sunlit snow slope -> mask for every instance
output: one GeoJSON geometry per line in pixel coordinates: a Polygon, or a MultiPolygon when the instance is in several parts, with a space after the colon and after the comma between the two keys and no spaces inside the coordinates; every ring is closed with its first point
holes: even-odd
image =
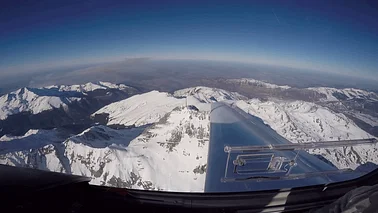
{"type": "Polygon", "coordinates": [[[23,112],[30,112],[34,114],[42,113],[41,112],[58,108],[65,108],[73,102],[78,101],[85,97],[87,92],[90,92],[99,89],[115,89],[122,90],[130,88],[121,84],[118,85],[110,83],[104,82],[100,82],[98,83],[89,83],[82,85],[69,85],[51,86],[40,88],[22,88],[4,95],[0,97],[0,120],[4,120],[9,116],[15,114],[23,112]]]}
{"type": "Polygon", "coordinates": [[[174,96],[177,97],[189,97],[191,96],[202,102],[207,103],[222,101],[243,100],[247,98],[235,92],[231,92],[224,90],[215,88],[203,87],[191,87],[193,88],[188,88],[180,90],[174,92],[174,96]]]}
{"type": "Polygon", "coordinates": [[[56,90],[44,89],[39,89],[23,88],[18,90],[2,96],[0,98],[0,119],[6,119],[10,115],[16,114],[22,112],[29,111],[34,114],[40,113],[44,111],[62,107],[67,107],[67,104],[80,99],[81,94],[77,94],[70,92],[61,92],[56,90]]]}
{"type": "Polygon", "coordinates": [[[314,87],[312,88],[307,88],[308,90],[312,90],[325,95],[327,97],[322,99],[324,101],[333,101],[346,100],[355,98],[356,99],[364,99],[369,100],[369,99],[377,101],[378,100],[378,96],[377,94],[373,92],[369,92],[364,90],[352,88],[339,89],[326,87],[314,87]]]}
{"type": "Polygon", "coordinates": [[[45,87],[43,88],[52,89],[57,89],[60,91],[69,91],[84,92],[84,93],[92,91],[99,89],[105,89],[103,90],[110,89],[116,89],[121,90],[131,88],[123,84],[115,84],[107,82],[103,82],[99,81],[100,82],[94,83],[90,82],[85,84],[79,85],[56,85],[45,87]]]}
{"type": "Polygon", "coordinates": [[[107,105],[93,114],[104,114],[102,113],[109,114],[108,125],[115,125],[113,124],[128,126],[133,126],[131,125],[139,126],[156,122],[160,119],[167,113],[173,110],[176,107],[185,105],[185,100],[176,98],[171,95],[167,93],[155,91],[133,96],[127,99],[107,105]]]}
{"type": "MultiPolygon", "coordinates": [[[[356,139],[373,137],[361,129],[351,120],[343,114],[333,112],[327,108],[312,103],[300,101],[285,102],[281,101],[269,101],[263,102],[257,99],[253,99],[248,101],[237,101],[236,105],[248,113],[259,117],[273,129],[291,142],[298,142],[327,141],[356,139]]],[[[355,168],[361,164],[368,162],[378,163],[378,147],[376,146],[361,146],[350,148],[324,149],[313,150],[312,152],[321,155],[330,161],[339,168],[355,168]]]]}
{"type": "MultiPolygon", "coordinates": [[[[18,151],[14,150],[7,153],[1,154],[0,163],[16,166],[25,166],[47,170],[87,176],[92,178],[92,184],[132,188],[177,191],[203,191],[209,136],[209,112],[202,112],[184,107],[178,107],[167,114],[156,124],[147,128],[143,127],[128,129],[116,130],[103,126],[93,127],[78,135],[69,138],[61,143],[56,142],[57,138],[54,133],[50,133],[51,138],[44,137],[48,132],[40,133],[38,138],[30,136],[39,132],[34,130],[22,137],[24,142],[28,142],[30,146],[18,151]],[[53,142],[47,145],[41,143],[36,139],[53,142]]],[[[0,141],[11,144],[17,142],[18,138],[4,137],[0,141]]]]}
{"type": "MultiPolygon", "coordinates": [[[[276,131],[291,142],[300,142],[351,139],[372,137],[343,114],[335,112],[326,107],[309,102],[276,100],[262,101],[258,99],[249,100],[240,94],[219,89],[204,87],[194,87],[177,91],[172,95],[168,93],[153,91],[128,98],[108,105],[97,111],[92,115],[103,114],[108,115],[107,126],[99,125],[91,127],[79,134],[68,136],[56,129],[50,130],[30,130],[23,136],[4,136],[0,138],[0,163],[9,165],[30,167],[91,177],[93,184],[142,189],[201,192],[204,188],[204,180],[206,171],[209,136],[209,125],[210,103],[218,101],[234,102],[239,107],[246,112],[259,117],[276,131]],[[112,125],[120,125],[115,129],[111,128],[112,125]]],[[[321,155],[340,168],[350,167],[355,168],[359,165],[370,161],[378,164],[378,156],[377,147],[361,146],[359,147],[322,150],[314,150],[313,153],[321,155]]],[[[30,104],[39,102],[38,97],[32,99],[32,94],[18,94],[11,95],[10,100],[21,100],[19,102],[5,100],[1,106],[13,105],[15,110],[20,110],[27,103],[27,109],[34,109],[30,104]]],[[[98,87],[109,86],[103,83],[99,85],[87,84],[83,86],[72,86],[68,89],[64,86],[55,87],[54,91],[67,92],[89,91],[98,87]]]]}
{"type": "Polygon", "coordinates": [[[291,88],[290,86],[286,85],[281,86],[281,85],[272,84],[270,83],[258,80],[249,78],[244,78],[240,79],[230,79],[226,81],[230,82],[234,82],[244,84],[248,84],[257,86],[272,89],[281,89],[283,90],[291,88]]]}

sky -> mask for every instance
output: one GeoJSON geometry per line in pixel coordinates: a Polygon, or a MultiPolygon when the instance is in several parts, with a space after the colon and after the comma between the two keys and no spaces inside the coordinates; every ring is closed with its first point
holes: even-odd
{"type": "Polygon", "coordinates": [[[146,57],[166,59],[200,59],[244,62],[277,65],[356,76],[378,78],[378,6],[372,1],[254,1],[250,0],[246,1],[178,1],[69,1],[23,1],[13,0],[3,4],[0,10],[0,76],[69,65],[115,61],[135,57],[146,57]]]}

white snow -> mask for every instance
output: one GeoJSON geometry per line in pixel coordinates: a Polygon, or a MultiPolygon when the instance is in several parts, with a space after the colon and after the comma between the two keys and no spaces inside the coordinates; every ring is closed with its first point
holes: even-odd
{"type": "MultiPolygon", "coordinates": [[[[311,87],[305,89],[315,91],[317,92],[325,95],[326,97],[321,100],[324,101],[339,101],[338,97],[333,93],[338,93],[345,96],[347,99],[358,98],[376,101],[378,101],[378,94],[360,89],[352,88],[348,88],[340,89],[328,87],[311,87]]],[[[226,81],[229,82],[233,82],[243,84],[249,84],[265,88],[286,90],[291,88],[293,88],[287,85],[278,85],[250,78],[241,78],[239,79],[230,79],[226,81]]]]}
{"type": "Polygon", "coordinates": [[[165,123],[155,125],[154,127],[149,129],[147,133],[140,136],[133,140],[127,148],[127,151],[119,149],[115,153],[123,163],[118,171],[130,172],[132,171],[140,176],[143,180],[153,183],[154,187],[161,190],[176,191],[183,191],[200,192],[204,190],[204,185],[205,173],[201,174],[197,174],[193,171],[197,166],[206,165],[207,158],[209,130],[209,113],[192,111],[186,108],[182,108],[174,111],[167,115],[167,119],[165,123]]]}
{"type": "MultiPolygon", "coordinates": [[[[117,124],[128,126],[136,125],[136,128],[115,130],[104,126],[94,126],[77,135],[66,138],[61,138],[56,130],[30,130],[23,136],[4,136],[0,138],[0,163],[17,166],[25,166],[47,170],[87,176],[92,177],[91,184],[158,190],[202,192],[204,188],[205,174],[200,168],[206,166],[210,128],[209,116],[210,103],[217,101],[235,102],[237,106],[246,112],[259,117],[276,131],[291,142],[298,143],[317,141],[355,139],[372,137],[343,114],[334,112],[327,108],[316,104],[302,101],[289,101],[275,100],[263,101],[256,99],[249,100],[240,94],[219,89],[203,87],[195,87],[176,91],[173,96],[167,93],[155,91],[133,96],[127,99],[107,105],[93,114],[108,113],[109,117],[108,125],[117,124]],[[153,124],[146,129],[145,124],[153,124]]],[[[311,153],[322,155],[339,168],[355,168],[361,164],[368,162],[378,163],[378,146],[361,146],[350,148],[324,149],[313,150],[311,153]]],[[[31,109],[42,109],[46,106],[55,107],[61,106],[59,100],[51,99],[46,103],[38,98],[47,98],[56,96],[38,96],[34,92],[24,89],[0,98],[0,106],[14,106],[6,108],[6,112],[31,109]],[[36,101],[43,105],[31,105],[36,101]]],[[[82,87],[71,87],[74,92],[99,88],[93,84],[82,87]]],[[[366,94],[353,91],[361,96],[366,94]]],[[[326,100],[332,100],[333,96],[329,96],[326,100]]],[[[330,90],[324,90],[330,94],[330,90]]],[[[352,91],[347,90],[349,95],[352,91]]]]}
{"type": "Polygon", "coordinates": [[[85,96],[87,92],[92,91],[98,89],[117,89],[121,90],[129,88],[128,86],[121,84],[118,85],[106,82],[100,82],[96,84],[94,83],[89,83],[82,85],[69,85],[51,86],[40,88],[22,88],[4,95],[0,97],[0,120],[5,120],[8,116],[22,112],[30,112],[33,114],[37,114],[45,111],[63,107],[64,110],[71,102],[82,100],[80,98],[85,96]]]}
{"type": "Polygon", "coordinates": [[[27,88],[23,88],[18,90],[2,96],[0,98],[0,120],[6,119],[10,115],[17,114],[17,113],[29,111],[34,114],[37,114],[47,110],[51,110],[55,108],[66,107],[68,103],[79,100],[81,99],[77,97],[58,96],[54,96],[49,94],[43,95],[39,95],[35,92],[44,92],[44,90],[27,88]]]}
{"type": "Polygon", "coordinates": [[[240,79],[230,79],[226,81],[231,82],[235,82],[243,84],[250,84],[261,87],[273,89],[280,89],[285,90],[291,88],[290,86],[286,85],[278,85],[270,83],[269,83],[262,81],[250,78],[242,78],[240,79]]]}
{"type": "Polygon", "coordinates": [[[140,95],[135,95],[127,99],[110,104],[102,108],[93,114],[109,113],[109,118],[108,125],[118,124],[129,126],[133,125],[138,126],[149,124],[156,122],[161,118],[167,113],[171,111],[176,107],[185,105],[185,99],[178,99],[167,93],[155,91],[151,91],[140,95]]]}
{"type": "Polygon", "coordinates": [[[214,88],[204,87],[191,87],[193,88],[188,88],[180,90],[175,91],[174,94],[175,97],[187,97],[192,96],[199,100],[200,101],[206,103],[210,103],[219,101],[234,100],[243,100],[247,99],[246,97],[239,94],[240,93],[226,91],[226,90],[214,88]]]}
{"type": "Polygon", "coordinates": [[[60,86],[55,85],[46,87],[44,87],[49,89],[54,88],[58,89],[60,91],[68,91],[85,92],[83,93],[93,91],[99,89],[118,89],[120,90],[129,88],[131,88],[123,84],[115,84],[107,82],[103,82],[99,81],[100,82],[94,83],[90,82],[82,85],[58,85],[60,86]]]}
{"type": "Polygon", "coordinates": [[[359,111],[355,112],[351,111],[353,112],[347,112],[350,114],[354,117],[359,119],[368,124],[372,126],[378,126],[378,119],[370,115],[358,112],[359,111]]]}
{"type": "MultiPolygon", "coordinates": [[[[17,166],[29,166],[32,158],[34,168],[67,173],[92,177],[91,184],[133,188],[175,191],[202,192],[204,188],[205,173],[196,171],[196,167],[206,166],[209,136],[209,112],[200,112],[182,107],[169,113],[158,123],[144,131],[141,135],[143,128],[115,130],[102,126],[91,127],[80,134],[69,138],[60,144],[40,146],[39,149],[29,149],[10,152],[0,156],[0,163],[17,166]]],[[[34,143],[33,139],[28,142],[34,143]]]]}
{"type": "Polygon", "coordinates": [[[310,88],[307,88],[308,90],[312,90],[325,95],[327,97],[322,100],[325,101],[336,101],[340,100],[334,95],[334,93],[338,93],[344,95],[349,99],[355,98],[368,99],[378,101],[378,96],[377,94],[373,92],[369,92],[364,90],[352,88],[339,89],[327,87],[314,87],[310,88]]]}
{"type": "Polygon", "coordinates": [[[45,155],[53,148],[53,144],[60,143],[65,140],[64,136],[57,130],[53,129],[54,130],[30,130],[22,136],[7,136],[5,135],[0,138],[0,164],[24,167],[29,167],[62,172],[59,170],[55,170],[56,165],[54,163],[50,164],[49,162],[54,161],[54,159],[46,161],[45,155]]]}
{"type": "MultiPolygon", "coordinates": [[[[364,138],[372,138],[373,136],[362,130],[351,120],[341,113],[336,113],[324,107],[312,103],[300,101],[285,102],[281,101],[271,101],[263,102],[257,99],[253,99],[248,101],[240,101],[236,102],[237,106],[246,112],[261,118],[267,124],[278,133],[287,139],[292,142],[307,142],[318,141],[341,140],[357,139],[364,138]]],[[[369,161],[378,163],[378,159],[377,144],[372,147],[366,146],[361,146],[350,148],[324,149],[314,150],[312,153],[321,154],[339,168],[355,168],[359,165],[369,161]]]]}
{"type": "Polygon", "coordinates": [[[199,111],[210,111],[211,109],[211,104],[209,103],[204,103],[199,100],[194,96],[191,95],[186,97],[186,101],[187,105],[191,105],[196,107],[199,111]]]}

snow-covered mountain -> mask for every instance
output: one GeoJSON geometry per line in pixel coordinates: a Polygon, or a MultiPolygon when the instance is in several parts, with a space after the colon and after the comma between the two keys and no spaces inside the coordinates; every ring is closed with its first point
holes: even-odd
{"type": "MultiPolygon", "coordinates": [[[[91,184],[103,185],[141,189],[147,189],[177,191],[203,191],[209,136],[209,112],[201,112],[185,107],[178,107],[161,118],[159,122],[147,128],[143,127],[128,129],[115,130],[104,126],[96,126],[86,130],[79,135],[73,136],[60,143],[53,142],[43,147],[35,138],[29,138],[32,133],[46,135],[46,132],[33,131],[21,137],[25,141],[29,139],[29,143],[35,147],[17,151],[13,150],[0,156],[0,163],[15,166],[25,166],[47,170],[87,176],[93,178],[91,184]]],[[[13,144],[16,138],[3,137],[2,142],[13,144]]]]}
{"type": "Polygon", "coordinates": [[[224,89],[237,92],[251,99],[256,98],[263,100],[277,100],[277,99],[289,102],[294,101],[298,101],[313,102],[330,109],[335,112],[344,114],[354,121],[359,127],[373,135],[378,137],[378,126],[376,121],[378,120],[378,94],[373,92],[363,90],[354,88],[348,88],[340,89],[328,87],[297,88],[284,85],[278,85],[249,78],[244,78],[240,79],[218,79],[207,84],[224,89]]]}
{"type": "Polygon", "coordinates": [[[359,89],[351,88],[339,89],[327,87],[315,87],[311,88],[307,88],[308,90],[312,90],[325,95],[326,97],[321,100],[326,101],[335,101],[355,99],[360,99],[378,101],[378,94],[371,92],[359,89]]]}
{"type": "MultiPolygon", "coordinates": [[[[341,113],[336,113],[325,107],[312,103],[300,101],[284,102],[286,101],[268,101],[264,102],[257,99],[253,99],[248,101],[240,101],[236,102],[237,106],[246,112],[261,118],[262,120],[278,133],[290,141],[296,143],[320,141],[345,140],[367,138],[372,138],[373,136],[364,131],[360,128],[351,120],[341,113]]],[[[313,153],[320,154],[332,163],[339,168],[355,168],[364,163],[371,162],[378,163],[378,145],[372,146],[361,146],[349,148],[325,149],[312,150],[313,153]]]]}
{"type": "Polygon", "coordinates": [[[373,92],[366,91],[364,90],[351,88],[339,89],[324,87],[319,87],[317,88],[308,88],[308,90],[312,90],[324,95],[317,103],[321,105],[331,109],[336,112],[340,112],[344,114],[350,118],[356,123],[363,129],[373,135],[378,136],[378,94],[373,92]]]}
{"type": "Polygon", "coordinates": [[[103,90],[112,89],[121,90],[132,89],[126,85],[120,84],[118,85],[105,82],[100,82],[96,84],[94,83],[89,83],[82,85],[73,85],[67,86],[63,85],[57,86],[50,86],[42,88],[22,88],[10,93],[4,95],[0,97],[0,120],[4,120],[9,116],[15,114],[23,112],[30,112],[33,114],[37,114],[46,111],[54,109],[61,108],[65,109],[74,102],[80,101],[84,97],[88,96],[87,93],[92,91],[101,89],[103,90]]]}
{"type": "Polygon", "coordinates": [[[247,99],[246,97],[239,94],[240,93],[226,91],[226,90],[214,88],[204,87],[191,87],[193,88],[188,88],[180,90],[174,92],[174,96],[177,97],[189,97],[191,96],[202,102],[207,103],[222,101],[243,100],[247,99]]]}
{"type": "Polygon", "coordinates": [[[132,89],[132,88],[123,84],[113,84],[113,83],[98,81],[100,82],[94,83],[90,82],[82,85],[56,85],[45,87],[43,88],[50,89],[56,89],[59,91],[74,91],[78,92],[85,93],[92,91],[94,91],[100,89],[104,90],[111,89],[123,90],[128,89],[132,89]]]}
{"type": "Polygon", "coordinates": [[[228,79],[227,81],[231,83],[238,83],[243,84],[256,86],[265,88],[274,89],[280,89],[285,90],[291,88],[290,86],[286,85],[278,85],[262,81],[250,78],[242,78],[240,79],[228,79]]]}
{"type": "Polygon", "coordinates": [[[5,135],[0,138],[0,154],[17,151],[25,150],[29,150],[39,148],[49,144],[59,143],[66,139],[70,135],[64,131],[60,131],[56,129],[50,130],[37,130],[33,129],[28,131],[22,136],[13,136],[5,135]]]}
{"type": "Polygon", "coordinates": [[[22,136],[2,136],[0,139],[0,164],[10,165],[15,166],[22,167],[26,167],[38,169],[55,171],[59,172],[63,172],[65,171],[56,169],[53,163],[50,158],[45,157],[50,153],[51,153],[55,146],[59,144],[65,140],[70,135],[66,133],[55,129],[51,130],[30,130],[22,136]]]}
{"type": "Polygon", "coordinates": [[[185,100],[183,99],[176,98],[171,95],[167,93],[155,91],[133,96],[127,99],[110,104],[100,109],[93,114],[93,116],[97,114],[108,114],[108,120],[107,125],[116,125],[133,126],[131,125],[139,126],[153,123],[158,121],[167,113],[171,111],[175,108],[179,106],[183,106],[185,104],[185,100]]]}
{"type": "Polygon", "coordinates": [[[123,101],[108,105],[108,109],[118,110],[125,113],[119,113],[113,114],[114,118],[120,119],[133,118],[128,124],[138,127],[117,130],[104,126],[94,126],[81,133],[60,142],[45,140],[40,135],[40,139],[47,142],[42,144],[35,140],[38,134],[47,135],[47,131],[32,130],[20,137],[3,137],[4,142],[11,144],[18,138],[28,141],[30,146],[19,149],[6,149],[10,152],[1,153],[0,163],[17,166],[24,166],[48,170],[88,176],[93,178],[92,183],[111,186],[161,190],[182,191],[203,191],[206,166],[209,135],[209,114],[210,104],[204,103],[192,96],[188,98],[176,98],[166,93],[152,92],[134,96],[123,101]],[[141,126],[149,123],[155,123],[151,126],[141,126]],[[190,105],[186,106],[189,99],[190,105]]]}
{"type": "Polygon", "coordinates": [[[176,91],[173,95],[163,92],[153,91],[138,95],[133,96],[127,99],[110,104],[100,109],[91,115],[94,116],[103,114],[107,116],[107,125],[138,126],[154,123],[158,121],[167,113],[179,106],[192,105],[201,110],[202,111],[210,111],[210,106],[208,103],[219,101],[245,100],[247,98],[235,92],[230,92],[220,89],[204,87],[194,87],[176,91]]]}
{"type": "MultiPolygon", "coordinates": [[[[312,87],[303,89],[306,90],[314,91],[325,96],[320,100],[327,101],[335,101],[353,99],[362,99],[378,101],[378,94],[371,92],[359,89],[353,88],[348,88],[340,89],[329,87],[312,87]]],[[[265,88],[270,89],[274,89],[287,90],[293,88],[287,85],[279,85],[266,82],[254,79],[248,78],[243,78],[239,79],[228,79],[227,82],[238,83],[246,85],[251,85],[265,88]]]]}
{"type": "Polygon", "coordinates": [[[65,127],[70,128],[77,133],[90,126],[94,121],[90,118],[90,114],[101,108],[113,102],[127,98],[139,92],[135,89],[121,84],[113,84],[105,82],[89,83],[82,85],[72,85],[68,86],[64,85],[39,88],[22,88],[16,91],[4,95],[0,97],[0,137],[5,134],[22,135],[31,129],[50,129],[60,127],[65,127]]]}
{"type": "Polygon", "coordinates": [[[68,104],[81,99],[82,94],[74,92],[62,92],[57,90],[51,89],[41,89],[27,88],[23,88],[18,90],[2,96],[0,98],[0,120],[4,120],[10,115],[11,115],[27,111],[33,114],[37,114],[47,110],[51,110],[55,108],[66,108],[68,104]]]}
{"type": "MultiPolygon", "coordinates": [[[[0,138],[0,163],[9,165],[30,167],[92,177],[93,184],[144,189],[178,191],[192,191],[199,192],[203,191],[206,170],[210,125],[209,119],[210,111],[210,103],[218,101],[234,102],[238,107],[248,113],[259,117],[281,135],[290,141],[299,143],[313,141],[352,139],[373,137],[356,125],[354,121],[350,119],[342,113],[338,113],[327,107],[304,101],[283,100],[273,99],[264,101],[260,99],[249,99],[235,92],[229,92],[225,90],[205,87],[195,87],[176,91],[172,94],[155,91],[133,96],[106,106],[93,113],[92,116],[101,115],[107,115],[106,126],[100,125],[93,126],[76,135],[70,135],[58,129],[48,130],[29,130],[24,136],[4,136],[0,138]]],[[[312,153],[321,155],[340,168],[355,168],[361,164],[368,162],[378,163],[378,146],[358,146],[360,147],[319,150],[313,150],[312,153]]],[[[54,89],[60,92],[78,92],[77,87],[69,91],[57,88],[54,89]]],[[[85,91],[89,94],[94,86],[87,86],[85,91]]]]}

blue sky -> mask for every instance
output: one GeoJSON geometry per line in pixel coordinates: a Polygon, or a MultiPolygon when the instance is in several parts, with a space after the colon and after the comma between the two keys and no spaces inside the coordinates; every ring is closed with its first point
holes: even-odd
{"type": "Polygon", "coordinates": [[[36,1],[25,4],[24,1],[9,1],[8,5],[2,5],[0,16],[0,74],[84,63],[121,60],[127,57],[139,57],[224,60],[279,65],[360,76],[378,75],[378,7],[372,3],[360,1],[252,1],[247,1],[85,1],[36,1]]]}

